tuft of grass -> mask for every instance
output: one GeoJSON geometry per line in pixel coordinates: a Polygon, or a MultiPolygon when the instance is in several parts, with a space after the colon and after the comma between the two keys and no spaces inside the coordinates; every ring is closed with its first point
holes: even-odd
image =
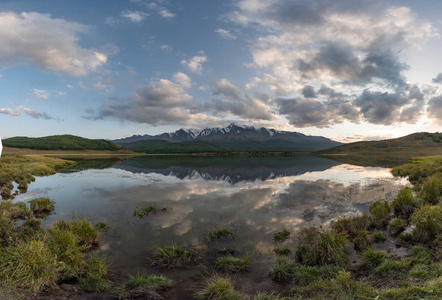
{"type": "Polygon", "coordinates": [[[423,183],[419,196],[423,201],[423,202],[427,204],[436,205],[441,202],[442,198],[442,173],[437,173],[427,178],[426,179],[423,183]]]}
{"type": "Polygon", "coordinates": [[[106,279],[109,271],[109,264],[106,258],[101,256],[93,255],[87,259],[86,264],[86,268],[83,275],[79,279],[80,286],[86,291],[91,292],[101,292],[110,288],[110,282],[106,279]]]}
{"type": "Polygon", "coordinates": [[[412,233],[415,240],[426,243],[434,240],[438,234],[442,233],[442,205],[424,205],[418,209],[414,212],[411,218],[413,223],[415,227],[412,233]]]}
{"type": "Polygon", "coordinates": [[[370,207],[370,215],[373,227],[381,229],[381,228],[385,228],[390,218],[391,211],[389,203],[386,201],[375,201],[370,207]]]}
{"type": "Polygon", "coordinates": [[[291,249],[287,246],[282,246],[284,247],[278,246],[273,249],[276,254],[279,255],[284,255],[286,256],[290,254],[291,253],[291,249]]]}
{"type": "Polygon", "coordinates": [[[264,292],[258,292],[254,298],[254,300],[281,300],[284,299],[279,296],[280,295],[276,295],[272,292],[273,293],[264,292]]]}
{"type": "Polygon", "coordinates": [[[236,236],[236,234],[232,231],[227,228],[228,227],[222,226],[224,227],[214,228],[209,230],[207,234],[207,241],[210,242],[220,238],[229,238],[234,239],[236,236]]]}
{"type": "Polygon", "coordinates": [[[178,247],[172,244],[163,248],[158,248],[154,251],[153,256],[153,261],[152,259],[154,265],[171,266],[175,266],[180,265],[191,260],[192,256],[192,251],[188,249],[182,247],[178,247]]]}
{"type": "Polygon", "coordinates": [[[354,239],[352,238],[356,237],[357,233],[361,231],[366,230],[370,227],[371,221],[369,215],[365,214],[364,215],[352,217],[348,218],[346,217],[339,219],[332,223],[331,228],[339,232],[342,232],[348,235],[349,239],[354,239]]]}
{"type": "Polygon", "coordinates": [[[236,290],[230,278],[226,277],[222,277],[217,275],[215,275],[205,281],[205,287],[196,293],[195,295],[197,299],[205,299],[228,300],[244,300],[248,298],[240,292],[236,290]]]}
{"type": "Polygon", "coordinates": [[[290,234],[290,232],[286,229],[285,228],[281,231],[276,233],[274,233],[274,241],[278,243],[279,242],[283,242],[289,238],[290,234]]]}
{"type": "Polygon", "coordinates": [[[83,249],[87,251],[97,247],[99,239],[99,231],[95,230],[92,224],[83,218],[77,218],[77,219],[69,221],[68,228],[76,235],[77,239],[79,245],[83,246],[83,249]]]}
{"type": "Polygon", "coordinates": [[[371,249],[366,249],[362,254],[362,265],[366,267],[371,269],[375,268],[381,264],[388,259],[389,259],[389,255],[384,251],[375,251],[371,249]]]}
{"type": "Polygon", "coordinates": [[[157,209],[156,210],[156,205],[147,205],[149,206],[140,209],[137,207],[135,208],[133,212],[133,216],[137,216],[142,218],[142,217],[150,215],[148,214],[151,213],[156,213],[157,209]]]}
{"type": "Polygon", "coordinates": [[[376,271],[380,273],[388,273],[386,274],[395,273],[402,273],[407,267],[406,265],[400,262],[393,260],[384,260],[376,269],[376,271]]]}
{"type": "Polygon", "coordinates": [[[405,222],[399,217],[392,219],[389,223],[389,229],[392,235],[395,236],[399,235],[401,233],[405,230],[405,222]]]}
{"type": "Polygon", "coordinates": [[[216,262],[216,266],[218,269],[234,271],[235,272],[242,272],[247,271],[249,263],[250,263],[250,256],[247,255],[242,257],[225,256],[219,257],[216,262]]]}
{"type": "Polygon", "coordinates": [[[322,266],[301,266],[297,267],[292,277],[293,283],[299,286],[306,286],[318,280],[323,280],[332,279],[336,277],[339,272],[344,271],[341,267],[334,265],[324,265],[322,266]]]}
{"type": "Polygon", "coordinates": [[[12,287],[20,287],[33,293],[37,293],[48,287],[55,286],[59,276],[59,272],[63,266],[60,262],[58,262],[56,257],[41,239],[29,239],[19,242],[15,247],[9,247],[1,249],[0,262],[0,277],[5,285],[12,287]]]}
{"type": "Polygon", "coordinates": [[[46,197],[41,197],[29,201],[30,203],[30,208],[33,213],[38,217],[44,217],[51,213],[54,209],[54,206],[55,202],[46,197]]]}
{"type": "Polygon", "coordinates": [[[274,281],[281,282],[287,282],[291,281],[295,273],[296,269],[296,267],[294,263],[290,260],[284,257],[278,257],[276,260],[274,265],[271,271],[270,270],[270,275],[274,281]]]}
{"type": "Polygon", "coordinates": [[[105,231],[109,230],[109,224],[108,224],[104,222],[101,221],[97,223],[96,222],[95,227],[96,227],[98,231],[105,231]]]}
{"type": "Polygon", "coordinates": [[[377,233],[373,233],[373,239],[375,243],[378,243],[383,242],[387,239],[386,235],[380,232],[375,232],[377,233]]]}
{"type": "Polygon", "coordinates": [[[295,254],[298,261],[303,264],[312,266],[317,265],[335,264],[343,267],[348,261],[348,256],[345,250],[347,242],[346,234],[342,232],[338,232],[332,229],[327,230],[322,228],[318,229],[313,227],[307,229],[303,229],[300,234],[300,240],[297,246],[295,254]]]}
{"type": "Polygon", "coordinates": [[[304,287],[296,287],[291,290],[291,294],[297,299],[353,299],[357,300],[368,299],[374,299],[376,296],[376,291],[370,286],[362,282],[352,280],[349,272],[341,271],[337,274],[336,278],[324,280],[318,280],[313,282],[309,285],[304,287]]]}
{"type": "Polygon", "coordinates": [[[416,208],[419,206],[419,202],[413,195],[412,189],[407,187],[400,190],[398,194],[394,199],[391,204],[392,208],[396,217],[402,217],[408,219],[416,208]]]}
{"type": "Polygon", "coordinates": [[[131,294],[134,293],[138,294],[140,292],[159,291],[168,289],[173,286],[174,282],[165,276],[161,275],[149,275],[146,273],[139,273],[136,275],[129,275],[129,279],[121,286],[115,289],[115,293],[119,299],[132,299],[131,294]]]}
{"type": "Polygon", "coordinates": [[[9,187],[5,186],[4,185],[1,189],[1,195],[3,199],[9,199],[11,196],[11,191],[9,187]]]}
{"type": "Polygon", "coordinates": [[[370,236],[369,235],[367,230],[362,230],[360,231],[359,231],[353,240],[354,248],[355,250],[359,252],[365,250],[370,247],[370,246],[373,242],[370,236]]]}

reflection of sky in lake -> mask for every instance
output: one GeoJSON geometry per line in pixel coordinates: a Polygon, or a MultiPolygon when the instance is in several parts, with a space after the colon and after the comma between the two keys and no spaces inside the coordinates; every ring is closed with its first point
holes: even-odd
{"type": "MultiPolygon", "coordinates": [[[[39,178],[29,186],[28,193],[18,196],[17,201],[23,201],[45,195],[56,201],[56,214],[49,217],[46,223],[62,218],[70,218],[77,215],[82,216],[94,222],[105,221],[115,228],[114,232],[104,235],[101,250],[113,259],[117,268],[134,270],[150,256],[154,247],[172,242],[206,249],[205,231],[219,225],[226,225],[237,231],[238,239],[229,243],[241,249],[256,249],[267,252],[271,246],[273,233],[284,228],[295,231],[302,227],[314,224],[324,224],[339,216],[358,213],[366,210],[369,203],[379,199],[392,199],[404,182],[391,176],[389,169],[360,167],[330,163],[325,159],[323,169],[317,160],[312,171],[308,171],[308,160],[303,159],[304,168],[300,169],[295,164],[272,170],[271,164],[265,168],[241,166],[248,174],[232,184],[232,180],[224,180],[220,170],[204,165],[205,176],[168,176],[171,166],[167,167],[165,172],[153,172],[151,168],[137,167],[135,171],[128,171],[135,166],[126,167],[125,163],[103,170],[86,170],[75,173],[61,174],[39,178]],[[155,203],[158,209],[167,208],[142,220],[133,216],[133,209],[155,203]],[[255,171],[272,179],[251,180],[255,171]],[[124,253],[124,263],[118,259],[124,253]],[[266,174],[279,174],[273,177],[266,174]],[[211,174],[216,174],[217,181],[211,174]]],[[[189,166],[179,171],[195,174],[189,166]]],[[[229,178],[236,176],[230,168],[229,178]]]]}

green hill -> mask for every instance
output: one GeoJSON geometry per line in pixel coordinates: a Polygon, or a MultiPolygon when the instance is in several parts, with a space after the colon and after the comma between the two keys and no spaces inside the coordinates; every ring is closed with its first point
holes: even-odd
{"type": "Polygon", "coordinates": [[[71,135],[54,135],[56,136],[51,136],[35,138],[25,137],[14,137],[3,140],[3,146],[14,148],[24,148],[40,150],[119,150],[121,147],[109,141],[101,139],[88,139],[71,135]]]}
{"type": "Polygon", "coordinates": [[[333,159],[346,163],[362,165],[373,165],[374,159],[379,160],[376,165],[391,166],[406,163],[410,157],[426,156],[433,155],[438,155],[442,154],[442,133],[433,133],[421,132],[394,139],[375,141],[365,141],[346,144],[336,147],[320,151],[315,153],[322,155],[333,155],[333,159]]]}

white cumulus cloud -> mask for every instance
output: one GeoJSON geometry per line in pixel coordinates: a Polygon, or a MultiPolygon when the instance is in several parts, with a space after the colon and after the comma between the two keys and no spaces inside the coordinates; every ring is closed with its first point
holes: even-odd
{"type": "Polygon", "coordinates": [[[201,75],[203,68],[202,64],[207,61],[207,57],[204,52],[205,51],[200,51],[197,56],[195,56],[187,60],[183,60],[182,59],[181,64],[187,66],[187,68],[193,72],[201,75]]]}
{"type": "Polygon", "coordinates": [[[101,66],[107,62],[107,55],[97,50],[84,48],[77,43],[79,39],[78,34],[86,32],[89,28],[76,22],[69,22],[59,18],[54,18],[48,14],[43,14],[35,12],[18,14],[11,12],[0,13],[0,63],[5,64],[15,64],[23,61],[33,63],[39,66],[43,69],[51,69],[57,72],[63,73],[75,76],[81,76],[85,75],[91,71],[95,71],[101,66]]]}

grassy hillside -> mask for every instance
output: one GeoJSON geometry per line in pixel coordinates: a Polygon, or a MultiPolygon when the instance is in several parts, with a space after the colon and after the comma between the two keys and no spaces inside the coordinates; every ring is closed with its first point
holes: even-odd
{"type": "Polygon", "coordinates": [[[42,150],[117,150],[121,149],[121,147],[111,142],[105,140],[99,139],[88,139],[76,136],[70,135],[57,135],[51,136],[37,138],[21,137],[15,137],[3,140],[3,144],[5,147],[20,148],[24,148],[42,150]]]}
{"type": "Polygon", "coordinates": [[[125,144],[125,147],[135,152],[152,153],[158,154],[163,153],[210,153],[233,152],[308,152],[323,149],[324,145],[308,144],[298,143],[285,140],[254,141],[242,141],[224,142],[220,143],[204,141],[191,141],[175,143],[163,140],[146,140],[125,144]]]}
{"type": "Polygon", "coordinates": [[[366,141],[347,144],[317,152],[320,154],[345,154],[349,155],[362,154],[401,154],[401,153],[421,156],[425,155],[442,153],[442,133],[429,133],[424,132],[420,133],[415,133],[404,137],[393,139],[378,141],[366,141]]]}

